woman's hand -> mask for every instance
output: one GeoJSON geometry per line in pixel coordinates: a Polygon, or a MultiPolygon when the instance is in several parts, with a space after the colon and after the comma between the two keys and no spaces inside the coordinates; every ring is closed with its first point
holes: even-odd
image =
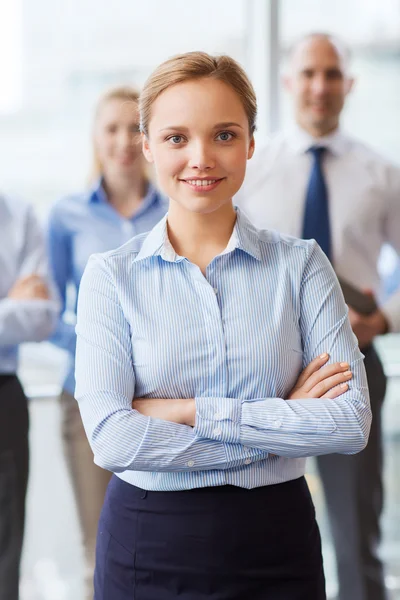
{"type": "Polygon", "coordinates": [[[153,399],[135,398],[132,402],[132,408],[146,416],[176,423],[181,424],[189,425],[193,427],[195,423],[195,399],[153,399]]]}
{"type": "Polygon", "coordinates": [[[329,354],[324,354],[312,361],[301,373],[294,387],[288,396],[288,400],[311,398],[328,398],[333,399],[339,396],[348,390],[348,386],[347,381],[351,380],[352,374],[348,363],[334,363],[323,368],[329,358],[329,354]]]}

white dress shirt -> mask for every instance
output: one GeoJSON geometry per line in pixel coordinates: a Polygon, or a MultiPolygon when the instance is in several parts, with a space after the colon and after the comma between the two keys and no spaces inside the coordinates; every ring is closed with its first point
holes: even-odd
{"type": "MultiPolygon", "coordinates": [[[[306,151],[313,145],[325,146],[328,151],[324,154],[323,168],[328,190],[333,264],[337,273],[360,289],[372,289],[377,296],[381,287],[377,264],[382,246],[387,242],[400,254],[400,169],[359,141],[348,136],[339,130],[323,138],[315,139],[299,128],[276,136],[265,147],[257,148],[253,157],[249,162],[244,183],[234,200],[257,227],[274,229],[301,238],[306,193],[313,157],[306,151]]],[[[394,294],[382,307],[391,331],[400,332],[400,291],[394,294]]]]}
{"type": "Polygon", "coordinates": [[[57,321],[59,307],[54,290],[49,282],[44,240],[38,223],[31,208],[24,203],[13,198],[0,196],[0,236],[1,240],[0,249],[0,374],[16,373],[18,345],[23,342],[42,341],[50,335],[57,321]],[[40,275],[48,285],[52,295],[52,300],[36,299],[23,300],[8,298],[8,293],[17,280],[32,274],[40,275]]]}

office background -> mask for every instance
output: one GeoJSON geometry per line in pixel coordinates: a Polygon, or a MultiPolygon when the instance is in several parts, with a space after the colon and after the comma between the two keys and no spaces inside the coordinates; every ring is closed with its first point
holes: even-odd
{"type": "MultiPolygon", "coordinates": [[[[280,79],[288,49],[295,39],[308,31],[325,31],[338,34],[350,45],[353,55],[351,70],[358,81],[344,113],[343,127],[400,164],[400,0],[207,0],[198,3],[191,0],[71,0],[64,2],[49,0],[0,0],[0,183],[2,191],[18,195],[33,203],[43,221],[52,202],[60,196],[84,188],[89,173],[91,149],[90,136],[93,107],[98,95],[107,87],[122,83],[141,84],[155,65],[175,53],[198,49],[214,53],[229,53],[243,64],[253,80],[259,99],[259,123],[257,136],[260,141],[274,131],[291,126],[290,102],[281,89],[280,79]]],[[[46,343],[37,348],[27,345],[22,352],[21,376],[31,397],[32,433],[32,472],[28,506],[29,519],[23,566],[22,600],[77,600],[81,592],[81,560],[75,510],[61,452],[57,405],[54,399],[59,389],[64,365],[64,355],[46,343]],[[43,489],[44,470],[54,472],[54,487],[43,489]]],[[[385,416],[387,502],[384,522],[385,540],[383,552],[388,564],[388,584],[395,598],[400,598],[400,484],[396,472],[400,451],[400,342],[397,336],[389,336],[378,343],[390,380],[385,416]]],[[[311,463],[309,476],[324,534],[324,548],[329,594],[334,597],[336,586],[333,558],[319,483],[311,463]]],[[[381,272],[388,277],[396,267],[394,253],[387,247],[381,258],[381,272]]]]}

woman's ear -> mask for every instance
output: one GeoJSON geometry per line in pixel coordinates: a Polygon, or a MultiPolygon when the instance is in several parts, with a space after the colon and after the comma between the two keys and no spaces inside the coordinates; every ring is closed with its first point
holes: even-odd
{"type": "Polygon", "coordinates": [[[144,155],[146,159],[149,163],[153,163],[153,157],[150,149],[149,142],[148,138],[147,138],[146,134],[142,133],[142,150],[144,155]]]}
{"type": "Polygon", "coordinates": [[[248,159],[252,158],[253,155],[255,150],[255,142],[254,135],[252,135],[249,145],[248,154],[248,159]]]}

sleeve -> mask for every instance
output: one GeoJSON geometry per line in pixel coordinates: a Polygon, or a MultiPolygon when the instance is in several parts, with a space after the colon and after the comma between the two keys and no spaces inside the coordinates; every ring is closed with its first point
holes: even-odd
{"type": "MultiPolygon", "coordinates": [[[[386,217],[384,221],[384,241],[390,244],[400,257],[400,169],[397,167],[392,167],[389,172],[387,203],[387,208],[386,217]]],[[[388,322],[390,332],[400,333],[400,290],[394,292],[381,308],[388,322]]]]}
{"type": "Polygon", "coordinates": [[[57,293],[49,275],[47,256],[45,250],[45,245],[40,226],[31,207],[28,207],[23,232],[25,241],[21,254],[17,279],[33,274],[41,276],[47,284],[51,297],[47,300],[40,299],[24,300],[19,300],[11,298],[0,299],[0,346],[17,345],[24,342],[38,342],[47,339],[55,327],[59,306],[57,293]]]}
{"type": "Polygon", "coordinates": [[[75,396],[79,404],[83,423],[94,454],[95,463],[113,472],[121,472],[127,470],[158,471],[170,471],[228,469],[245,464],[245,460],[260,460],[268,457],[266,452],[256,449],[247,449],[238,444],[226,444],[216,441],[200,438],[191,427],[144,416],[130,406],[135,394],[135,375],[133,365],[130,327],[124,315],[115,287],[104,257],[94,254],[89,260],[82,279],[78,299],[76,370],[76,387],[75,396]]]}
{"type": "Polygon", "coordinates": [[[330,353],[330,362],[348,361],[353,374],[348,391],[335,399],[311,399],[289,400],[278,398],[233,399],[196,397],[196,421],[195,432],[201,437],[233,443],[241,443],[250,447],[262,449],[284,457],[302,457],[334,453],[353,454],[362,450],[368,441],[371,419],[368,388],[363,358],[347,317],[347,310],[338,281],[328,260],[317,244],[313,242],[303,275],[300,291],[300,327],[303,345],[303,366],[324,352],[330,353]]]}
{"type": "Polygon", "coordinates": [[[76,340],[75,325],[65,320],[67,285],[71,278],[71,240],[70,236],[63,225],[59,208],[56,205],[50,212],[47,229],[47,243],[50,266],[53,280],[57,289],[60,300],[60,310],[55,331],[53,333],[50,340],[56,346],[67,351],[74,356],[76,348],[76,340]]]}

